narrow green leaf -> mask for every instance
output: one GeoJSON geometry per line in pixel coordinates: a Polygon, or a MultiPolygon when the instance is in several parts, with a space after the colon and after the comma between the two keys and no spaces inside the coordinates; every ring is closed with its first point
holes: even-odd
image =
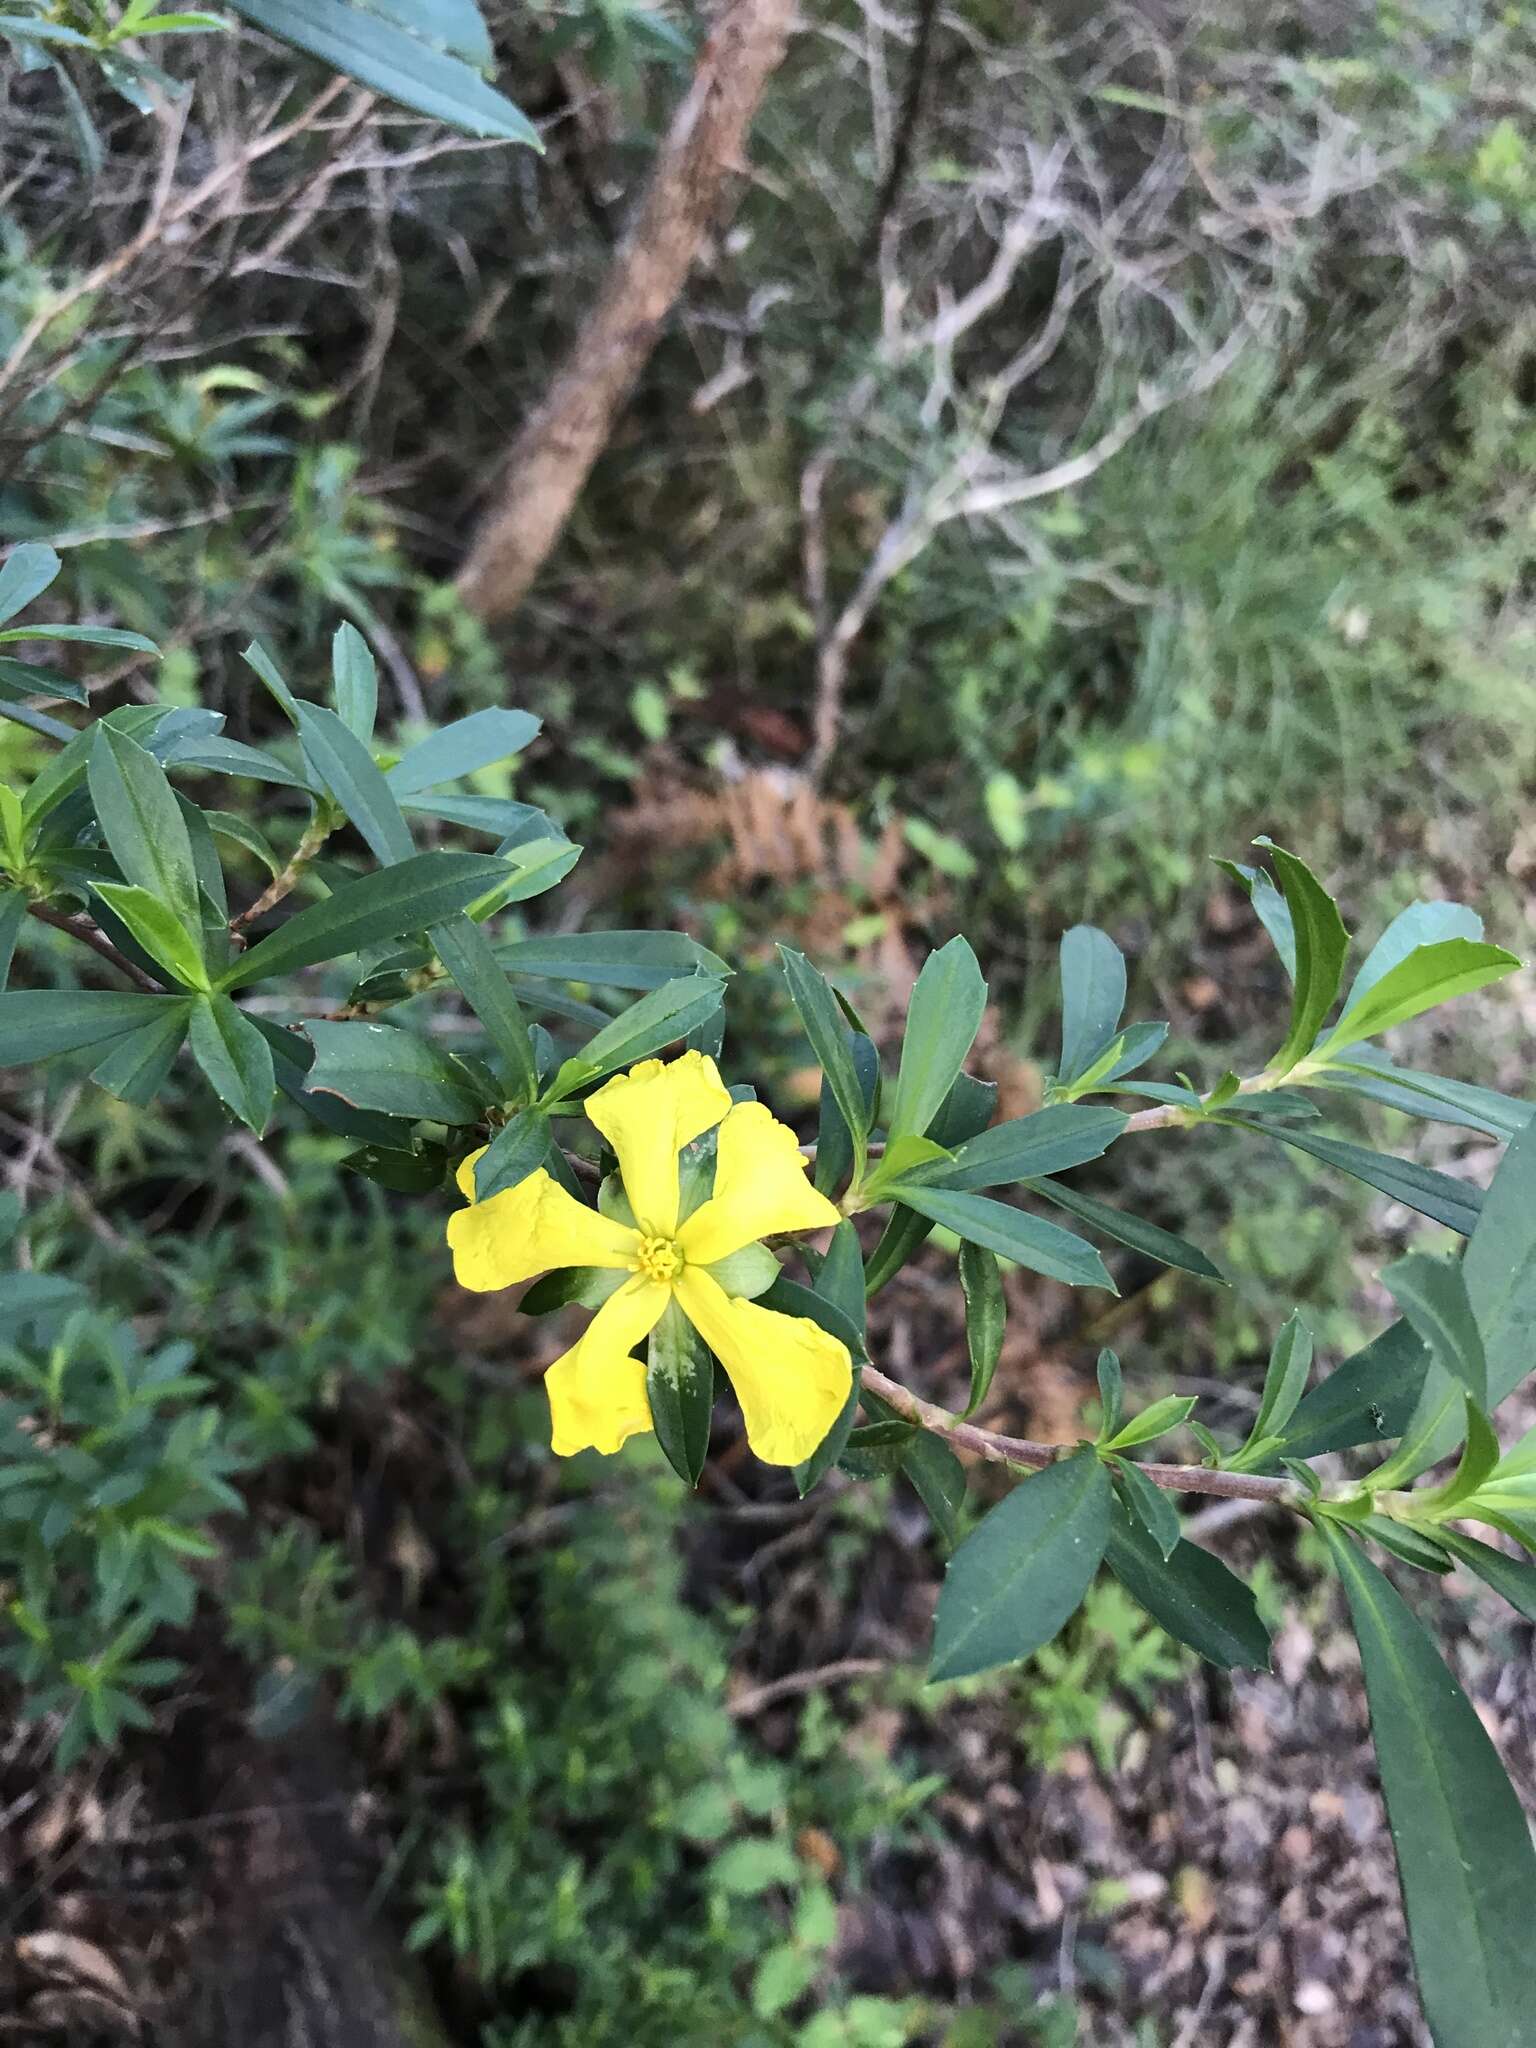
{"type": "Polygon", "coordinates": [[[638,931],[598,931],[594,932],[545,934],[497,944],[497,957],[509,971],[528,977],[590,983],[597,986],[648,991],[678,977],[701,974],[726,981],[731,968],[717,955],[682,933],[638,931]]]}
{"type": "Polygon", "coordinates": [[[579,1056],[563,1064],[552,1085],[553,1096],[652,1055],[662,1047],[682,1037],[719,1008],[725,991],[722,983],[709,977],[687,974],[642,997],[583,1046],[579,1056]]]}
{"type": "Polygon", "coordinates": [[[1438,1361],[1462,1386],[1481,1409],[1486,1410],[1489,1404],[1487,1360],[1472,1309],[1462,1265],[1458,1261],[1415,1252],[1389,1267],[1381,1276],[1386,1289],[1438,1361]]]}
{"type": "Polygon", "coordinates": [[[571,1305],[594,1309],[603,1305],[632,1276],[625,1270],[588,1267],[570,1267],[550,1272],[537,1280],[525,1291],[518,1304],[519,1315],[541,1316],[571,1305]]]}
{"type": "Polygon", "coordinates": [[[1291,1021],[1284,1043],[1270,1064],[1270,1072],[1283,1074],[1305,1057],[1312,1047],[1338,993],[1350,937],[1334,903],[1303,861],[1269,841],[1260,841],[1268,847],[1290,913],[1295,935],[1295,980],[1291,1021]]]}
{"type": "Polygon", "coordinates": [[[803,1498],[841,1457],[856,1419],[860,1400],[860,1364],[865,1344],[865,1298],[861,1248],[854,1224],[846,1220],[835,1228],[813,1290],[842,1318],[859,1339],[859,1350],[850,1354],[854,1357],[853,1381],[847,1401],[828,1434],[808,1459],[794,1469],[798,1492],[803,1498]]]}
{"type": "Polygon", "coordinates": [[[422,855],[343,885],[325,900],[301,910],[233,962],[220,981],[226,990],[268,976],[284,975],[422,930],[444,921],[505,870],[496,857],[465,853],[434,852],[422,855]]]}
{"type": "Polygon", "coordinates": [[[966,1240],[1037,1272],[1072,1286],[1100,1286],[1112,1293],[1118,1292],[1098,1253],[1079,1238],[1053,1224],[989,1197],[924,1186],[902,1186],[890,1191],[893,1198],[966,1240]]]}
{"type": "Polygon", "coordinates": [[[958,1457],[938,1437],[920,1430],[902,1455],[900,1469],[912,1485],[928,1512],[943,1542],[951,1547],[955,1542],[966,1485],[965,1469],[958,1457]]]}
{"type": "Polygon", "coordinates": [[[1482,1723],[1413,1614],[1384,1575],[1325,1519],[1319,1523],[1343,1581],[1361,1653],[1372,1726],[1425,2014],[1438,2048],[1527,2048],[1536,1998],[1529,1906],[1536,1895],[1536,1861],[1528,1823],[1482,1723]]]}
{"type": "Polygon", "coordinates": [[[106,842],[126,880],[161,900],[189,933],[199,934],[202,924],[195,866],[187,829],[176,795],[159,763],[143,747],[107,723],[97,725],[87,770],[92,801],[106,842]]]}
{"type": "Polygon", "coordinates": [[[1383,1515],[1369,1514],[1350,1524],[1354,1532],[1367,1537],[1410,1566],[1444,1575],[1450,1568],[1451,1560],[1436,1537],[1383,1515]]]}
{"type": "Polygon", "coordinates": [[[115,991],[31,990],[0,993],[0,1068],[13,1067],[107,1042],[126,1034],[161,1014],[173,997],[115,991]]]}
{"type": "Polygon", "coordinates": [[[1229,1462],[1231,1470],[1249,1469],[1243,1459],[1269,1438],[1282,1437],[1304,1394],[1313,1359],[1313,1336],[1299,1310],[1295,1310],[1278,1332],[1273,1343],[1258,1411],[1243,1449],[1229,1462]]]}
{"type": "Polygon", "coordinates": [[[1068,930],[1061,942],[1062,1042],[1058,1081],[1065,1084],[1088,1072],[1115,1040],[1126,997],[1127,979],[1124,957],[1111,939],[1095,926],[1081,925],[1068,930]]]}
{"type": "Polygon", "coordinates": [[[1154,1440],[1182,1424],[1197,1405],[1196,1397],[1167,1396],[1155,1401],[1122,1426],[1117,1433],[1101,1447],[1107,1451],[1119,1451],[1154,1440]]]}
{"type": "MultiPolygon", "coordinates": [[[[824,1071],[819,1092],[817,1146],[812,1178],[817,1190],[830,1195],[852,1176],[855,1160],[855,1140],[839,1107],[831,1082],[824,1071]]],[[[850,1032],[846,1041],[864,1103],[866,1128],[873,1124],[882,1077],[878,1049],[864,1032],[850,1032]]]]}
{"type": "Polygon", "coordinates": [[[1511,1141],[1489,1187],[1486,1201],[1467,1248],[1463,1268],[1466,1290],[1486,1354],[1489,1408],[1496,1406],[1520,1383],[1536,1361],[1536,1124],[1528,1125],[1511,1141]]]}
{"type": "Polygon", "coordinates": [[[1473,911],[1458,904],[1441,901],[1417,901],[1392,919],[1366,958],[1345,999],[1343,1014],[1347,1017],[1390,972],[1418,950],[1458,938],[1480,943],[1484,935],[1482,919],[1473,911]]]}
{"type": "Polygon", "coordinates": [[[478,1121],[482,1106],[465,1069],[430,1043],[410,1031],[375,1022],[316,1022],[305,1026],[316,1052],[305,1085],[307,1093],[331,1093],[354,1107],[412,1120],[425,1118],[459,1127],[478,1121]]]}
{"type": "Polygon", "coordinates": [[[1422,1516],[1445,1517],[1482,1487],[1501,1463],[1501,1446],[1490,1422],[1470,1396],[1465,1396],[1465,1441],[1456,1470],[1444,1484],[1417,1501],[1417,1511],[1422,1516]]]}
{"type": "Polygon", "coordinates": [[[1353,1058],[1315,1077],[1309,1084],[1349,1093],[1423,1119],[1476,1130],[1505,1141],[1532,1122],[1533,1105],[1486,1088],[1395,1066],[1386,1055],[1374,1048],[1356,1048],[1353,1058]]]}
{"type": "Polygon", "coordinates": [[[1168,1266],[1226,1285],[1225,1277],[1202,1250],[1181,1237],[1141,1218],[1136,1218],[1049,1178],[1030,1183],[1032,1191],[1113,1239],[1168,1266]]]}
{"type": "Polygon", "coordinates": [[[1215,862],[1247,895],[1277,951],[1288,975],[1294,983],[1296,977],[1296,938],[1291,912],[1288,904],[1267,873],[1262,870],[1218,857],[1215,862]]]}
{"type": "Polygon", "coordinates": [[[1105,1348],[1099,1352],[1096,1369],[1101,1405],[1101,1423],[1097,1441],[1101,1445],[1115,1435],[1121,1425],[1124,1393],[1123,1374],[1119,1359],[1112,1350],[1105,1348]]]}
{"type": "Polygon", "coordinates": [[[136,942],[165,973],[188,988],[206,991],[210,985],[199,939],[193,936],[159,898],[139,886],[99,882],[95,892],[127,928],[136,942]]]}
{"type": "Polygon", "coordinates": [[[191,1005],[190,1042],[193,1058],[219,1097],[238,1119],[260,1137],[270,1118],[275,1090],[273,1056],[265,1038],[225,995],[199,996],[191,1005]]]}
{"type": "Polygon", "coordinates": [[[983,1520],[950,1559],[938,1604],[930,1679],[966,1677],[1028,1656],[1052,1638],[1082,1602],[1108,1542],[1112,1491],[1105,1467],[1091,1450],[1059,1461],[1017,1485],[983,1520]]]}
{"type": "Polygon", "coordinates": [[[323,706],[300,703],[296,705],[296,718],[305,757],[321,782],[356,827],[380,863],[386,866],[409,860],[415,851],[409,828],[384,777],[364,744],[335,713],[323,706]]]}
{"type": "Polygon", "coordinates": [[[259,29],[317,57],[345,75],[419,113],[475,136],[523,143],[541,151],[537,130],[512,102],[496,91],[469,65],[370,12],[355,0],[233,0],[235,11],[259,29]]]}
{"type": "Polygon", "coordinates": [[[6,621],[33,601],[55,580],[61,569],[61,560],[52,548],[43,543],[26,543],[12,549],[0,570],[0,622],[6,621]]]}
{"type": "Polygon", "coordinates": [[[657,1440],[672,1467],[690,1487],[696,1486],[707,1456],[713,1403],[714,1361],[675,1301],[670,1301],[648,1342],[646,1388],[657,1440]]]}
{"type": "Polygon", "coordinates": [[[1386,973],[1353,1008],[1347,1011],[1312,1055],[1320,1062],[1358,1041],[1373,1037],[1430,1009],[1509,975],[1522,964],[1514,955],[1498,947],[1456,938],[1420,948],[1386,973]]]}
{"type": "Polygon", "coordinates": [[[121,629],[65,624],[44,624],[0,631],[0,645],[32,641],[85,644],[125,651],[142,652],[158,656],[160,650],[155,643],[139,633],[121,629]]]}
{"type": "Polygon", "coordinates": [[[1442,1527],[1436,1531],[1438,1540],[1461,1562],[1527,1620],[1536,1622],[1536,1566],[1529,1561],[1516,1559],[1454,1528],[1442,1527]]]}
{"type": "Polygon", "coordinates": [[[0,993],[4,992],[7,986],[17,940],[25,922],[28,909],[28,897],[21,889],[8,889],[0,892],[0,993]]]}
{"type": "Polygon", "coordinates": [[[1255,1131],[1305,1153],[1357,1179],[1393,1200],[1470,1237],[1483,1204],[1480,1190],[1430,1169],[1343,1141],[1323,1137],[1287,1125],[1268,1126],[1245,1117],[1231,1116],[1226,1121],[1255,1131]]]}
{"type": "Polygon", "coordinates": [[[515,1099],[530,1103],[540,1092],[535,1058],[528,1027],[490,941],[481,927],[462,914],[431,928],[429,938],[445,968],[484,1027],[492,1045],[505,1064],[515,1099]]]}
{"type": "Polygon", "coordinates": [[[965,1416],[976,1414],[988,1394],[999,1361],[1006,1324],[1006,1301],[998,1261],[993,1251],[964,1241],[959,1252],[959,1275],[964,1298],[966,1338],[970,1362],[970,1387],[965,1416]]]}
{"type": "Polygon", "coordinates": [[[192,1005],[185,1000],[169,999],[158,1005],[161,1014],[111,1042],[110,1048],[92,1072],[91,1079],[116,1098],[137,1106],[147,1106],[162,1088],[188,1031],[192,1005]]]}
{"type": "Polygon", "coordinates": [[[1109,1568],[1125,1589],[1166,1632],[1220,1669],[1269,1669],[1271,1643],[1250,1589],[1213,1555],[1184,1539],[1165,1557],[1158,1543],[1118,1500],[1113,1504],[1107,1554],[1109,1568]]]}
{"type": "Polygon", "coordinates": [[[336,628],[332,644],[332,679],[336,714],[365,747],[373,735],[377,713],[378,688],[376,663],[370,647],[354,625],[345,621],[336,628]]]}
{"type": "Polygon", "coordinates": [[[851,1139],[855,1180],[862,1179],[866,1157],[869,1108],[849,1044],[849,1032],[827,981],[800,952],[780,945],[779,954],[790,996],[851,1139]]]}
{"type": "Polygon", "coordinates": [[[971,1050],[985,1011],[987,989],[971,947],[963,937],[957,937],[929,956],[918,976],[908,1009],[895,1095],[888,1122],[889,1139],[927,1134],[971,1050]]]}
{"type": "Polygon", "coordinates": [[[1178,1514],[1168,1493],[1156,1485],[1132,1461],[1120,1459],[1113,1462],[1122,1500],[1129,1513],[1149,1537],[1166,1564],[1182,1540],[1178,1514]]]}
{"type": "Polygon", "coordinates": [[[543,721],[526,711],[488,707],[450,724],[413,745],[387,773],[387,780],[395,796],[415,795],[447,782],[454,781],[522,752],[538,735],[543,721]]]}
{"type": "Polygon", "coordinates": [[[1334,1370],[1302,1399],[1283,1432],[1283,1455],[1302,1460],[1362,1444],[1377,1444],[1402,1435],[1418,1403],[1429,1364],[1429,1353],[1406,1318],[1394,1324],[1334,1370]]]}
{"type": "Polygon", "coordinates": [[[474,1172],[476,1199],[483,1202],[518,1185],[543,1165],[550,1145],[550,1122],[541,1112],[525,1109],[503,1126],[477,1161],[474,1172]]]}
{"type": "Polygon", "coordinates": [[[1038,1180],[1102,1156],[1124,1131],[1128,1118],[1121,1112],[1108,1108],[1059,1104],[985,1130],[954,1151],[952,1162],[928,1176],[937,1186],[966,1191],[1038,1180]]]}

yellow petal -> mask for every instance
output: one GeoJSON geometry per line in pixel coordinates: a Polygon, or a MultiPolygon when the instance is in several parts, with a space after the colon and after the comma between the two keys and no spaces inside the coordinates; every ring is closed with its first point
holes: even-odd
{"type": "Polygon", "coordinates": [[[728,1296],[709,1275],[690,1265],[677,1285],[678,1304],[728,1372],[742,1408],[751,1449],[766,1463],[790,1466],[805,1461],[826,1435],[843,1408],[851,1386],[851,1362],[846,1346],[812,1321],[763,1308],[752,1302],[728,1296]]]}
{"type": "MultiPolygon", "coordinates": [[[[574,1266],[631,1267],[638,1254],[637,1233],[578,1202],[541,1168],[517,1186],[452,1214],[446,1230],[458,1283],[471,1291],[493,1291],[513,1285],[548,1269],[574,1266]]],[[[459,1172],[459,1184],[473,1194],[473,1165],[478,1153],[467,1159],[459,1172]]]]}
{"type": "Polygon", "coordinates": [[[647,1060],[605,1084],[588,1099],[585,1112],[616,1153],[626,1195],[643,1232],[669,1238],[676,1232],[679,1207],[679,1151],[726,1116],[732,1104],[712,1059],[694,1050],[669,1062],[647,1060]]]}
{"type": "Polygon", "coordinates": [[[647,1398],[645,1364],[629,1356],[632,1347],[652,1331],[672,1296],[669,1287],[637,1277],[624,1284],[597,1313],[579,1341],[548,1369],[545,1378],[552,1414],[552,1447],[558,1455],[568,1456],[590,1447],[604,1453],[615,1453],[629,1437],[653,1427],[647,1398]]]}
{"type": "Polygon", "coordinates": [[[720,1127],[713,1196],[684,1225],[678,1239],[690,1264],[709,1265],[770,1234],[835,1226],[840,1220],[838,1208],[811,1186],[796,1135],[759,1103],[733,1105],[720,1127]]]}

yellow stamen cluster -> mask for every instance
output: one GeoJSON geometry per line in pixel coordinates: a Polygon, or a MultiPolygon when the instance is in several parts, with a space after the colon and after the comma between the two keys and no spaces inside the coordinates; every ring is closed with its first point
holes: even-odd
{"type": "Polygon", "coordinates": [[[661,1282],[672,1282],[682,1270],[685,1262],[681,1248],[672,1240],[663,1236],[645,1235],[640,1238],[636,1254],[636,1269],[648,1279],[661,1282]]]}

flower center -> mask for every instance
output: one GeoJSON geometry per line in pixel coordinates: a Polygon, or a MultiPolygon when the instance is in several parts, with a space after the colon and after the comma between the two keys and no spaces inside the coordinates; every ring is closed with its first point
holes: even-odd
{"type": "Polygon", "coordinates": [[[638,1269],[650,1281],[669,1283],[677,1278],[684,1266],[684,1258],[677,1244],[669,1238],[645,1234],[640,1241],[638,1252],[638,1269]]]}

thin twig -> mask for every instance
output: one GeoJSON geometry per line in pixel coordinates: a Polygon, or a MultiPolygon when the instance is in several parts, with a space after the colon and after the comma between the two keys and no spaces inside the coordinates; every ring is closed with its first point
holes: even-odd
{"type": "Polygon", "coordinates": [[[857,1678],[878,1675],[889,1668],[885,1660],[865,1657],[850,1657],[813,1669],[792,1673],[764,1683],[739,1694],[727,1703],[727,1712],[735,1719],[751,1718],[769,1705],[781,1699],[796,1696],[857,1678]]]}
{"type": "Polygon", "coordinates": [[[163,986],[123,953],[88,916],[57,911],[44,904],[34,902],[28,905],[29,913],[40,921],[68,934],[89,947],[136,983],[140,989],[153,994],[165,993],[163,986]]]}

